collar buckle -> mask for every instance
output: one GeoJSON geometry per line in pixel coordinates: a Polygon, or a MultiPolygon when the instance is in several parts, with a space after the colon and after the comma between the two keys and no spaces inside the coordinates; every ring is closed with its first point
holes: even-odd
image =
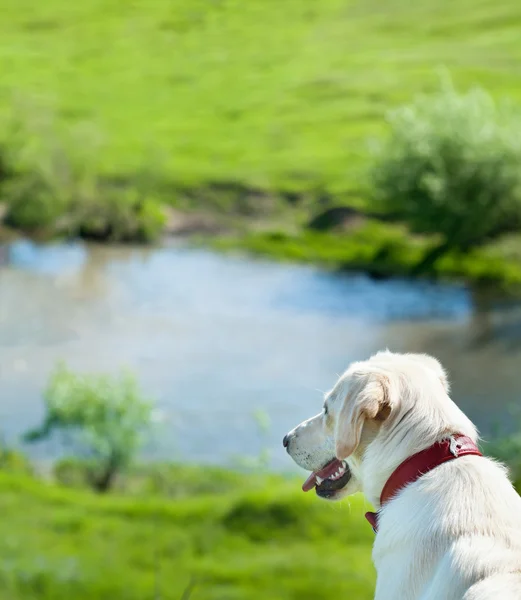
{"type": "Polygon", "coordinates": [[[460,448],[461,450],[461,445],[455,437],[456,436],[450,436],[449,441],[449,450],[454,457],[458,459],[459,453],[460,448]]]}

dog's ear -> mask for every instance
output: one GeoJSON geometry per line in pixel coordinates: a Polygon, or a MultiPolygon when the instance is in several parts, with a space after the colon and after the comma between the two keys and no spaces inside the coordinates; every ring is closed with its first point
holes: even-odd
{"type": "Polygon", "coordinates": [[[391,412],[391,406],[389,396],[389,382],[386,376],[376,374],[365,374],[357,378],[352,388],[343,400],[336,420],[335,437],[336,456],[339,460],[343,460],[350,456],[359,446],[364,424],[367,420],[382,422],[388,418],[391,412]]]}

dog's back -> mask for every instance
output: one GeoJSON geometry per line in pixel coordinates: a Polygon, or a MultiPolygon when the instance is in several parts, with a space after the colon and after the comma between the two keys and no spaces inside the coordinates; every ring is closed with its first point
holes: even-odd
{"type": "Polygon", "coordinates": [[[379,521],[380,529],[375,541],[373,555],[381,586],[377,584],[376,599],[425,600],[501,600],[512,597],[521,600],[521,500],[509,481],[502,466],[487,458],[470,456],[440,466],[406,488],[382,510],[379,521]]]}

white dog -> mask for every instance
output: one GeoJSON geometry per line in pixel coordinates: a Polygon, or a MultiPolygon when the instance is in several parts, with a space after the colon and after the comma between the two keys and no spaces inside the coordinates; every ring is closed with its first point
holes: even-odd
{"type": "Polygon", "coordinates": [[[319,497],[335,500],[361,490],[378,511],[377,530],[373,550],[373,559],[377,572],[375,600],[521,600],[521,500],[508,479],[505,469],[495,462],[478,454],[476,428],[448,396],[448,382],[444,371],[436,359],[426,355],[393,353],[386,351],[351,366],[326,396],[322,412],[299,425],[284,438],[284,445],[295,462],[312,473],[302,488],[306,491],[315,487],[319,497]]]}

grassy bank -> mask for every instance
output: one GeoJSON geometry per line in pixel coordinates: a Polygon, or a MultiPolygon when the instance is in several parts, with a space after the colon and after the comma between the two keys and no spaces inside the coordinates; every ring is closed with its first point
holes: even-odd
{"type": "MultiPolygon", "coordinates": [[[[53,230],[59,234],[110,239],[154,239],[168,224],[158,207],[166,204],[190,215],[204,213],[208,230],[246,231],[227,244],[274,256],[309,260],[394,274],[406,271],[410,256],[430,242],[415,239],[405,231],[404,251],[392,251],[393,257],[381,259],[393,227],[380,223],[381,238],[362,242],[351,231],[316,234],[306,228],[316,215],[333,206],[352,206],[371,212],[367,193],[368,139],[385,134],[384,112],[438,85],[437,67],[446,66],[458,86],[482,85],[498,97],[505,95],[520,102],[521,10],[517,1],[421,0],[412,6],[400,0],[297,2],[180,0],[173,5],[165,0],[103,3],[91,0],[75,5],[59,0],[39,3],[34,0],[0,0],[0,68],[3,74],[0,98],[0,152],[10,153],[13,114],[29,127],[22,135],[45,178],[31,181],[9,223],[16,228],[53,230]],[[59,193],[78,169],[82,201],[71,206],[59,193]],[[32,190],[46,188],[48,171],[55,182],[42,202],[34,203],[32,190]],[[63,156],[71,163],[63,176],[63,156]],[[52,126],[41,116],[52,113],[52,126]],[[275,243],[274,231],[284,233],[275,243]]],[[[442,275],[510,282],[518,280],[521,236],[513,236],[469,256],[450,256],[438,268],[442,275]]]]}
{"type": "Polygon", "coordinates": [[[169,497],[152,493],[132,497],[117,495],[99,497],[85,491],[78,491],[45,484],[22,475],[0,473],[0,504],[2,512],[0,523],[0,596],[13,600],[121,598],[127,600],[159,599],[180,600],[192,581],[195,586],[190,596],[193,600],[304,599],[328,598],[332,596],[353,597],[359,600],[372,598],[374,576],[370,555],[373,534],[363,517],[362,500],[354,499],[350,506],[329,505],[301,492],[299,480],[288,481],[276,476],[242,476],[200,468],[179,468],[169,497]]]}
{"type": "MultiPolygon", "coordinates": [[[[374,277],[409,276],[413,268],[436,243],[432,239],[409,235],[402,226],[369,221],[347,235],[342,233],[325,233],[306,230],[294,234],[281,231],[249,233],[242,236],[221,237],[212,242],[215,248],[225,251],[246,251],[280,260],[317,264],[330,269],[365,271],[374,277]]],[[[437,262],[428,275],[436,278],[463,280],[484,285],[493,284],[508,292],[517,292],[521,285],[521,235],[506,236],[498,242],[464,253],[450,252],[437,262]]]]}

